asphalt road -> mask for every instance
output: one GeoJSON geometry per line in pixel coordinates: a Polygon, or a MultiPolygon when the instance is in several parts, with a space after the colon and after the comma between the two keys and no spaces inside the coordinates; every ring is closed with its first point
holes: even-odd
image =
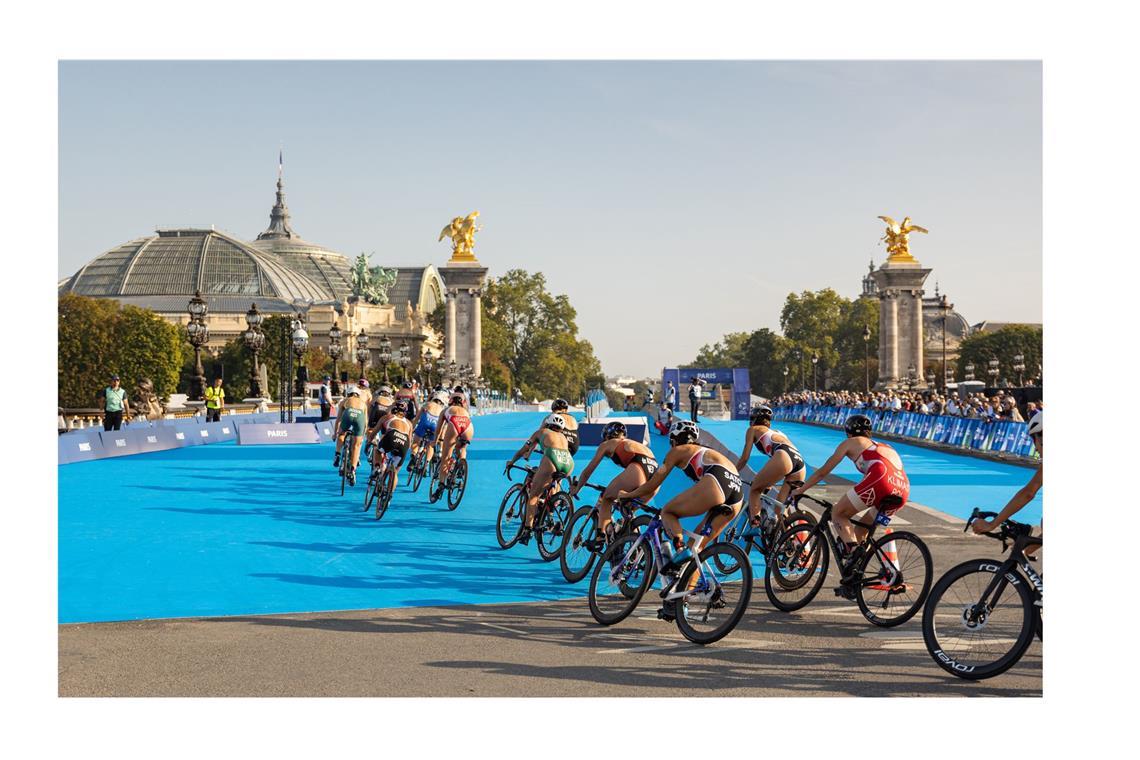
{"type": "MultiPolygon", "coordinates": [[[[974,684],[947,675],[933,663],[923,646],[919,616],[897,629],[878,629],[866,622],[853,602],[840,601],[831,594],[832,577],[812,605],[796,613],[782,613],[769,606],[760,581],[745,619],[726,639],[706,648],[687,643],[673,624],[657,620],[651,594],[629,620],[608,629],[595,624],[585,604],[586,580],[580,586],[584,598],[544,602],[64,625],[59,626],[59,692],[61,696],[577,696],[1040,696],[1042,692],[1041,644],[1035,641],[1021,662],[1004,675],[974,684]]],[[[999,543],[962,534],[962,521],[910,504],[892,525],[918,532],[932,549],[937,576],[956,563],[974,557],[999,557],[999,543]]]]}

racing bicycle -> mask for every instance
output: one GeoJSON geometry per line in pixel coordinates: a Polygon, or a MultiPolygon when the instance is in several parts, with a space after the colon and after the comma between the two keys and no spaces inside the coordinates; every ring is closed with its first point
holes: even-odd
{"type": "MultiPolygon", "coordinates": [[[[735,628],[747,610],[752,588],[752,569],[743,551],[732,543],[715,542],[677,568],[665,552],[671,542],[664,529],[659,510],[637,499],[629,499],[629,505],[651,514],[651,520],[639,533],[623,532],[605,551],[595,566],[591,577],[588,600],[591,613],[596,621],[607,626],[620,622],[632,613],[656,578],[660,577],[663,606],[658,612],[658,618],[675,621],[685,639],[704,645],[720,640],[735,628]]],[[[732,508],[722,504],[712,509],[701,522],[697,532],[683,531],[694,542],[712,534],[712,522],[716,517],[731,514],[732,508]]]]}
{"type": "MultiPolygon", "coordinates": [[[[532,535],[535,539],[540,557],[548,562],[558,558],[562,544],[565,528],[574,512],[573,504],[567,492],[558,489],[560,483],[568,476],[556,471],[539,498],[532,527],[532,535]]],[[[505,550],[516,544],[522,536],[525,524],[527,497],[537,467],[512,464],[507,472],[508,479],[512,479],[509,471],[518,469],[527,473],[522,483],[512,485],[504,496],[499,511],[496,528],[498,543],[505,550]]]]}
{"type": "Polygon", "coordinates": [[[346,433],[342,446],[339,469],[339,473],[341,477],[341,495],[344,496],[346,481],[351,485],[355,485],[355,471],[350,465],[352,451],[354,450],[356,434],[350,431],[346,433]]]}
{"type": "Polygon", "coordinates": [[[906,622],[922,607],[930,590],[933,569],[930,551],[918,536],[904,531],[888,532],[874,539],[875,526],[887,526],[891,517],[878,512],[871,524],[852,519],[852,524],[867,530],[867,535],[846,558],[832,522],[832,503],[804,494],[793,500],[796,505],[805,498],[824,508],[818,523],[806,532],[802,526],[792,526],[784,530],[775,540],[767,557],[765,572],[765,591],[770,602],[779,610],[787,612],[802,609],[815,598],[826,578],[832,550],[836,553],[841,579],[836,595],[856,602],[867,620],[877,626],[894,627],[906,622]]]}
{"type": "MultiPolygon", "coordinates": [[[[603,534],[598,529],[598,509],[596,504],[578,508],[568,520],[562,544],[559,550],[560,569],[567,583],[577,583],[587,576],[598,556],[602,554],[608,545],[603,534]]],[[[634,518],[632,509],[627,502],[614,502],[612,516],[615,536],[627,531],[636,531],[651,521],[647,514],[634,518]]],[[[606,488],[590,483],[580,484],[602,493],[606,488]]]]}
{"type": "MultiPolygon", "coordinates": [[[[778,520],[774,515],[777,508],[784,506],[775,498],[766,492],[761,494],[761,524],[759,533],[749,533],[750,519],[746,504],[718,537],[718,542],[732,543],[740,547],[746,556],[751,556],[751,552],[755,551],[761,560],[766,557],[780,532],[787,526],[802,524],[811,527],[817,523],[817,518],[812,512],[801,509],[786,509],[778,520]]],[[[744,484],[751,486],[751,482],[741,479],[744,484]]],[[[791,483],[795,487],[803,483],[791,483]]]]}
{"type": "MultiPolygon", "coordinates": [[[[459,505],[463,497],[468,477],[468,467],[466,458],[458,455],[470,443],[464,437],[457,438],[450,455],[451,463],[446,481],[440,481],[440,469],[438,465],[433,469],[431,482],[429,486],[429,503],[435,503],[442,495],[443,491],[447,490],[447,506],[450,511],[454,511],[459,505]]],[[[438,461],[438,456],[432,461],[438,461]]]]}
{"type": "MultiPolygon", "coordinates": [[[[1041,546],[1042,539],[1031,535],[1032,526],[1006,519],[996,530],[980,534],[1002,542],[1003,552],[1010,551],[1007,560],[975,559],[964,562],[947,571],[934,586],[923,610],[922,629],[927,650],[938,665],[949,673],[967,680],[979,680],[993,677],[1005,672],[1019,661],[1028,649],[1034,636],[1042,639],[1043,577],[1032,566],[1033,557],[1025,553],[1041,546]]],[[[974,520],[995,518],[997,513],[974,510],[966,524],[967,532],[974,520]]]]}
{"type": "Polygon", "coordinates": [[[375,519],[380,520],[386,512],[393,495],[397,469],[391,461],[391,456],[387,451],[379,450],[380,462],[373,466],[369,479],[364,498],[364,511],[367,512],[374,503],[375,509],[375,519]],[[382,468],[384,473],[379,474],[382,468]],[[377,466],[382,463],[383,467],[377,466]]]}

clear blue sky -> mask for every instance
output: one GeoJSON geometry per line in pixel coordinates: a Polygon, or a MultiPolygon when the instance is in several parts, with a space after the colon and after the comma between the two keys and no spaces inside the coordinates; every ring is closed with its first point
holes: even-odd
{"type": "Polygon", "coordinates": [[[578,310],[581,334],[593,343],[607,373],[649,374],[694,356],[699,347],[729,331],[776,327],[786,293],[829,286],[850,297],[857,293],[869,259],[884,260],[878,215],[910,216],[932,234],[912,236],[912,249],[955,303],[968,320],[1042,321],[1041,68],[1037,62],[65,62],[60,65],[60,277],[67,276],[102,251],[161,226],[211,225],[250,239],[268,224],[279,143],[284,143],[286,186],[294,227],[304,238],[346,253],[374,252],[373,263],[389,265],[443,264],[449,249],[435,238],[449,218],[479,209],[484,227],[475,252],[494,276],[515,267],[544,271],[554,292],[566,292],[578,310]]]}

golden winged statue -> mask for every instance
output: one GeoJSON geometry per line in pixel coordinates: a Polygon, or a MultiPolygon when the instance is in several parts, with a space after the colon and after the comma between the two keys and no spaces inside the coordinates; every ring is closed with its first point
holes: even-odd
{"type": "Polygon", "coordinates": [[[441,232],[438,240],[442,241],[446,237],[452,240],[452,256],[451,261],[476,261],[473,253],[474,241],[474,234],[483,228],[475,225],[476,219],[480,214],[477,210],[465,217],[455,217],[441,232]]]}
{"type": "Polygon", "coordinates": [[[916,258],[909,251],[908,235],[912,232],[917,232],[928,234],[928,230],[922,227],[911,223],[910,217],[904,217],[901,224],[888,216],[877,216],[887,224],[887,228],[882,240],[887,243],[888,257],[888,262],[918,263],[916,258]]]}

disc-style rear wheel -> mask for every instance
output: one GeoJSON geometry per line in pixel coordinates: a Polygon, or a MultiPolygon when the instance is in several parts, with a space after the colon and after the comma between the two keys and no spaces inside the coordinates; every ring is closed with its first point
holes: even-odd
{"type": "Polygon", "coordinates": [[[1013,569],[999,578],[1003,562],[976,558],[953,567],[935,583],[923,610],[922,625],[923,637],[928,651],[936,663],[947,672],[966,680],[980,680],[996,676],[1006,671],[1019,661],[1031,644],[1040,620],[1026,580],[1013,569]]]}
{"type": "Polygon", "coordinates": [[[904,623],[920,610],[930,591],[932,580],[933,565],[929,550],[921,539],[909,532],[892,532],[881,536],[873,542],[859,568],[860,579],[856,581],[856,601],[867,620],[880,627],[894,627],[904,623]]]}
{"type": "Polygon", "coordinates": [[[595,620],[604,625],[613,625],[628,617],[636,608],[655,577],[656,571],[648,541],[637,542],[638,537],[624,532],[609,546],[596,563],[591,577],[588,600],[591,613],[595,620]]]}
{"type": "Polygon", "coordinates": [[[461,458],[454,463],[452,475],[452,483],[448,491],[447,503],[450,511],[454,511],[459,505],[464,495],[468,472],[467,463],[467,459],[461,458]]]}
{"type": "Polygon", "coordinates": [[[676,590],[687,589],[687,596],[677,600],[676,622],[680,631],[688,640],[704,645],[718,641],[734,629],[744,615],[750,600],[752,585],[751,566],[743,551],[734,544],[719,542],[708,547],[699,554],[701,565],[690,561],[678,582],[676,590]],[[716,567],[732,568],[731,572],[719,571],[716,567]]]}
{"type": "Polygon", "coordinates": [[[573,505],[568,495],[564,492],[558,492],[549,497],[545,508],[542,514],[542,522],[535,529],[537,547],[542,560],[549,562],[558,558],[566,527],[573,512],[573,505]]]}
{"type": "Polygon", "coordinates": [[[817,595],[826,578],[830,556],[829,547],[823,531],[804,530],[804,526],[793,526],[780,534],[766,560],[765,575],[765,589],[768,599],[777,609],[788,612],[803,608],[817,595]]]}
{"type": "Polygon", "coordinates": [[[569,583],[577,583],[587,575],[592,567],[597,555],[585,545],[597,539],[598,533],[595,521],[592,515],[593,508],[584,506],[573,513],[568,524],[559,553],[560,569],[565,580],[569,583]]]}
{"type": "Polygon", "coordinates": [[[516,483],[509,488],[503,498],[499,510],[496,523],[496,536],[501,549],[508,549],[516,543],[523,527],[526,507],[526,493],[522,483],[516,483]]]}

